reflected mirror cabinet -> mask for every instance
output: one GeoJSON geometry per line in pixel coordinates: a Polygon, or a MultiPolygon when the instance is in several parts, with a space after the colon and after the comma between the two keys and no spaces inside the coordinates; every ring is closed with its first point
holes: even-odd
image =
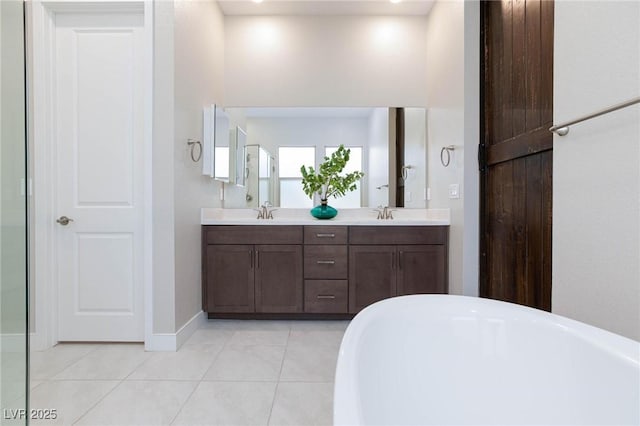
{"type": "Polygon", "coordinates": [[[268,201],[273,206],[292,208],[309,208],[319,204],[319,200],[310,198],[302,192],[300,167],[304,165],[318,168],[320,163],[341,145],[351,149],[351,158],[345,171],[360,170],[365,174],[356,191],[333,201],[332,205],[341,208],[376,207],[382,205],[419,208],[427,208],[427,113],[425,108],[416,108],[276,107],[226,107],[213,105],[204,111],[204,157],[203,173],[223,182],[244,187],[247,208],[256,208],[268,201]]]}

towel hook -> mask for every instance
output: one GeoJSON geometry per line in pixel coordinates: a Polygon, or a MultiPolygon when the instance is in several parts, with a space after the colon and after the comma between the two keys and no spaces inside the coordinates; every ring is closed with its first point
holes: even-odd
{"type": "Polygon", "coordinates": [[[448,146],[442,147],[440,155],[441,162],[444,167],[448,167],[450,163],[451,157],[450,151],[455,151],[455,147],[454,145],[450,145],[448,146]],[[445,155],[446,152],[446,157],[445,155]]]}
{"type": "Polygon", "coordinates": [[[408,171],[409,169],[413,169],[413,166],[409,165],[405,165],[407,166],[402,166],[401,171],[401,176],[404,182],[405,181],[408,179],[408,171]]]}
{"type": "Polygon", "coordinates": [[[197,163],[201,158],[203,149],[202,150],[202,145],[201,141],[192,139],[188,139],[187,145],[190,146],[190,154],[192,161],[197,163]],[[199,147],[197,157],[195,154],[195,147],[197,146],[199,147]]]}

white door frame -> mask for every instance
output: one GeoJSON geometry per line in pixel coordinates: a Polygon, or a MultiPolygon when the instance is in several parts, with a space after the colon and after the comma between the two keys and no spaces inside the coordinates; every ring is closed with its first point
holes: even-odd
{"type": "Polygon", "coordinates": [[[53,74],[55,45],[55,15],[60,12],[95,13],[143,13],[144,19],[144,135],[144,199],[143,204],[144,229],[140,230],[143,234],[143,265],[144,333],[145,347],[152,350],[153,332],[152,221],[152,143],[153,81],[153,0],[138,0],[81,2],[76,0],[57,1],[53,0],[34,0],[28,3],[30,46],[29,80],[31,84],[29,92],[30,104],[30,125],[33,166],[32,175],[34,186],[33,207],[34,263],[31,289],[35,291],[36,316],[35,331],[31,337],[33,350],[42,350],[54,346],[58,341],[58,306],[57,259],[54,221],[55,209],[54,188],[56,184],[56,160],[54,108],[55,99],[53,74]]]}

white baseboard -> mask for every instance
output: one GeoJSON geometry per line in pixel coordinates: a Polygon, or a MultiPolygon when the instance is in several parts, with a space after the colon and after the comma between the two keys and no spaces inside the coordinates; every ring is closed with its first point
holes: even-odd
{"type": "Polygon", "coordinates": [[[204,325],[207,321],[207,316],[205,312],[201,311],[195,315],[185,324],[180,328],[176,334],[176,350],[180,348],[191,336],[197,329],[204,325]]]}
{"type": "Polygon", "coordinates": [[[154,333],[151,338],[145,342],[145,351],[177,351],[196,330],[206,322],[206,314],[202,311],[201,311],[195,315],[175,333],[154,333]]]}

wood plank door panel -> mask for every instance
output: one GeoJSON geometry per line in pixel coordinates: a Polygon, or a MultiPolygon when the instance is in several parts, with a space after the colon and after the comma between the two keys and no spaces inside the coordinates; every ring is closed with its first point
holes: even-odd
{"type": "Polygon", "coordinates": [[[482,90],[482,138],[480,146],[481,190],[481,268],[480,295],[549,310],[551,306],[552,156],[553,138],[548,129],[552,124],[553,78],[553,2],[537,0],[514,0],[498,2],[486,1],[481,3],[482,39],[484,50],[481,82],[482,90]]]}

